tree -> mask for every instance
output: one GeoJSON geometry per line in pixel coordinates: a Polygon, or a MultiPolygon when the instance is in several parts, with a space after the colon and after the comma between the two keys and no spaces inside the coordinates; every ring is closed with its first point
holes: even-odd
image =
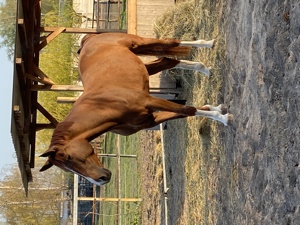
{"type": "MultiPolygon", "coordinates": [[[[0,47],[4,47],[7,49],[7,53],[10,60],[14,59],[13,58],[15,45],[16,25],[17,0],[1,0],[0,5],[0,34],[1,38],[0,47]]],[[[42,2],[41,11],[44,15],[54,10],[59,3],[59,0],[43,0],[42,2]]],[[[69,3],[68,1],[67,4],[69,3]]]]}
{"type": "Polygon", "coordinates": [[[60,203],[68,200],[67,196],[63,196],[62,193],[67,190],[67,186],[62,178],[64,174],[60,169],[54,169],[50,172],[40,173],[36,171],[34,173],[34,179],[39,182],[30,183],[28,198],[26,197],[20,182],[20,175],[17,167],[12,167],[7,169],[9,169],[10,173],[4,175],[4,177],[0,184],[0,209],[2,214],[6,219],[8,224],[41,224],[46,225],[59,224],[60,203]]]}
{"type": "Polygon", "coordinates": [[[0,35],[2,38],[2,42],[0,43],[0,47],[4,47],[4,45],[7,49],[8,56],[11,60],[13,58],[15,42],[15,38],[16,20],[16,11],[17,1],[15,0],[5,0],[5,2],[0,2],[0,35]]]}

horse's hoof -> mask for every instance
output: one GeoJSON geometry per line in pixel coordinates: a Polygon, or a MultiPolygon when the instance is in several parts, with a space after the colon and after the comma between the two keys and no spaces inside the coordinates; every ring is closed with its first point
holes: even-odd
{"type": "Polygon", "coordinates": [[[224,104],[220,104],[219,106],[221,114],[225,115],[228,111],[228,109],[226,105],[224,104]]]}
{"type": "Polygon", "coordinates": [[[226,126],[231,126],[233,124],[233,120],[234,118],[233,114],[228,113],[227,115],[226,113],[227,117],[227,122],[226,126]]]}

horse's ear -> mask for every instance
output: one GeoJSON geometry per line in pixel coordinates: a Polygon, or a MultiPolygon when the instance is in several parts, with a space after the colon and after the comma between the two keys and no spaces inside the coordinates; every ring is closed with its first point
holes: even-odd
{"type": "Polygon", "coordinates": [[[49,157],[51,155],[55,154],[57,151],[57,149],[51,148],[47,150],[47,151],[40,155],[40,157],[49,157]]]}
{"type": "Polygon", "coordinates": [[[54,165],[48,160],[47,160],[43,167],[38,171],[42,172],[48,169],[54,165]]]}

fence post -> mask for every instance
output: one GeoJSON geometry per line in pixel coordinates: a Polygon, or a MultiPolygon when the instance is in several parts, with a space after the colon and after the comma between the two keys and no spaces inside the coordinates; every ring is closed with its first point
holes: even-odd
{"type": "Polygon", "coordinates": [[[77,224],[78,216],[78,175],[76,174],[74,174],[74,184],[73,201],[73,225],[77,225],[78,223],[77,224]]]}
{"type": "Polygon", "coordinates": [[[167,199],[168,201],[167,193],[169,188],[167,187],[166,172],[165,157],[164,140],[164,131],[163,126],[161,123],[160,125],[161,139],[162,151],[162,155],[163,173],[163,178],[164,192],[164,196],[165,214],[165,225],[168,225],[168,210],[167,199]]]}

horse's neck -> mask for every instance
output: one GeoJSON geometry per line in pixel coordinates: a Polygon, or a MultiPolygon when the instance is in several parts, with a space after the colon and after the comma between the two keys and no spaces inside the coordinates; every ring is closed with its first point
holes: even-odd
{"type": "Polygon", "coordinates": [[[50,146],[59,145],[63,145],[71,138],[70,135],[70,128],[73,124],[73,122],[62,122],[58,124],[53,133],[50,146]]]}
{"type": "Polygon", "coordinates": [[[85,139],[89,141],[90,141],[104,133],[110,130],[110,128],[114,126],[116,124],[115,123],[108,121],[110,122],[92,120],[92,122],[88,122],[88,125],[86,124],[87,120],[84,120],[84,122],[78,120],[73,120],[73,118],[71,117],[67,117],[64,121],[58,124],[54,131],[52,136],[51,145],[49,146],[60,145],[64,145],[68,142],[74,139],[85,139]]]}

